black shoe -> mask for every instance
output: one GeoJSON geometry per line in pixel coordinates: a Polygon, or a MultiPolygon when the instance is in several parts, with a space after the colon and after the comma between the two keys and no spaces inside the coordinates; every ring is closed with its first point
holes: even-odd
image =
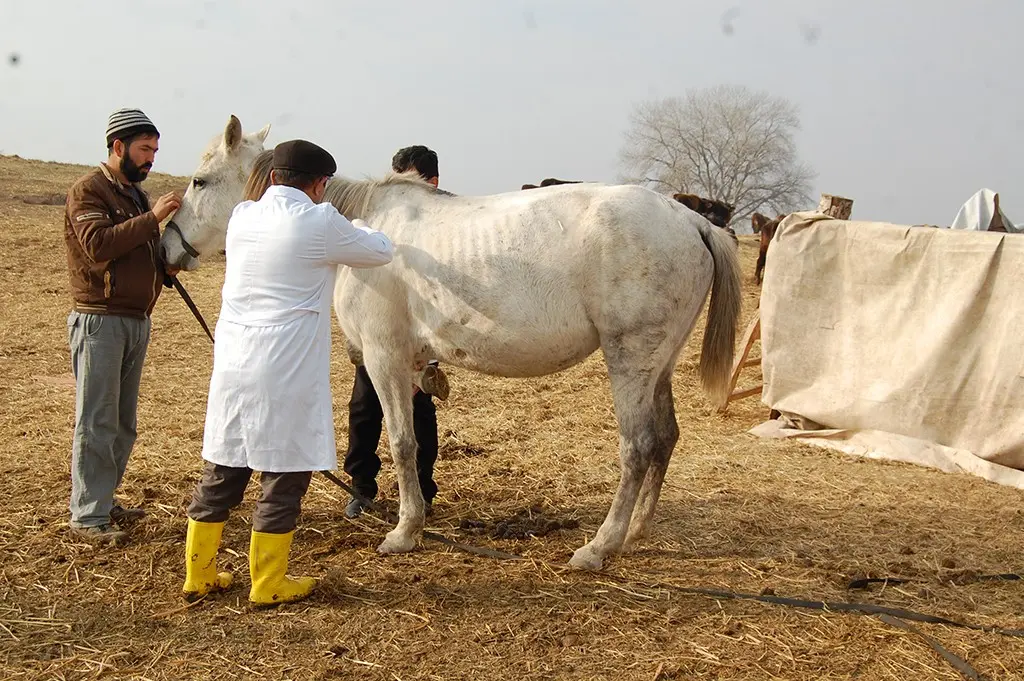
{"type": "MultiPolygon", "coordinates": [[[[360,516],[365,510],[369,509],[369,506],[360,500],[353,498],[346,507],[345,512],[345,516],[350,519],[354,519],[360,516]]],[[[431,517],[433,514],[433,507],[432,502],[425,502],[424,513],[426,517],[431,517]]]]}
{"type": "Polygon", "coordinates": [[[139,520],[145,516],[145,511],[140,508],[124,508],[119,504],[115,504],[111,510],[110,515],[111,520],[116,524],[121,525],[128,525],[139,520]]]}
{"type": "Polygon", "coordinates": [[[369,505],[358,499],[353,498],[345,508],[345,516],[350,519],[358,518],[363,512],[369,508],[369,505]]]}

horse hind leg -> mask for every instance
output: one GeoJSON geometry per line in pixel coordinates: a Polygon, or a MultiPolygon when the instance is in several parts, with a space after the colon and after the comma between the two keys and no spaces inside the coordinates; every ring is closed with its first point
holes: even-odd
{"type": "Polygon", "coordinates": [[[614,403],[619,425],[620,457],[620,481],[606,518],[591,541],[575,551],[569,563],[575,569],[600,570],[606,557],[621,550],[640,490],[659,445],[658,431],[652,397],[653,393],[651,372],[629,368],[620,369],[610,360],[609,367],[614,403]]]}
{"type": "Polygon", "coordinates": [[[660,493],[672,454],[679,437],[679,431],[675,414],[671,384],[671,370],[667,369],[661,376],[656,386],[653,403],[658,440],[633,514],[623,547],[623,552],[631,550],[638,542],[649,534],[660,493]]]}

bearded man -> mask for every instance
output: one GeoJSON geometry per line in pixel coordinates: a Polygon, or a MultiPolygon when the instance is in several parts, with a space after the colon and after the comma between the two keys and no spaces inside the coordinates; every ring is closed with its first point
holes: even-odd
{"type": "Polygon", "coordinates": [[[181,198],[175,191],[163,195],[152,205],[139,184],[147,178],[159,147],[159,132],[147,116],[139,109],[121,109],[109,115],[106,136],[108,160],[76,181],[68,191],[64,220],[64,232],[73,305],[67,320],[72,369],[76,380],[76,407],[71,462],[70,528],[73,534],[91,541],[120,544],[127,537],[121,526],[144,515],[141,509],[123,508],[113,497],[122,480],[136,439],[136,415],[142,371],[150,336],[151,316],[167,275],[160,256],[160,224],[179,207],[181,198]]]}

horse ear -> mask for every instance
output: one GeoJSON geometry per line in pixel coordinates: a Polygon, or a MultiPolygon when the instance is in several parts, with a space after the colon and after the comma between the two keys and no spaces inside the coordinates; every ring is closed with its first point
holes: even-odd
{"type": "Polygon", "coordinates": [[[271,128],[271,124],[267,124],[260,130],[256,134],[256,138],[260,141],[261,145],[265,141],[269,134],[271,128]]]}
{"type": "Polygon", "coordinates": [[[232,114],[224,131],[223,143],[225,148],[229,151],[234,150],[242,140],[242,129],[240,121],[236,116],[232,114]]]}

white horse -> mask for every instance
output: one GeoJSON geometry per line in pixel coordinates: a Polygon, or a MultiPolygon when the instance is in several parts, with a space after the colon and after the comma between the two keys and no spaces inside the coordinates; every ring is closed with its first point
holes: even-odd
{"type": "MultiPolygon", "coordinates": [[[[676,360],[694,327],[710,289],[711,297],[699,368],[704,389],[717,400],[727,391],[741,300],[740,277],[734,242],[725,232],[673,200],[639,186],[583,183],[481,197],[444,195],[412,174],[391,174],[380,180],[331,179],[325,198],[350,219],[360,218],[388,235],[396,245],[396,256],[388,266],[366,269],[339,268],[333,306],[345,338],[360,352],[381,401],[399,483],[400,520],[377,549],[383,554],[411,551],[422,535],[424,506],[416,475],[411,386],[414,370],[429,359],[494,376],[531,377],[552,374],[577,364],[600,348],[607,364],[620,433],[620,481],[607,516],[592,541],[574,551],[570,566],[598,570],[608,555],[628,550],[649,528],[669,461],[679,436],[671,385],[676,360]]],[[[239,120],[232,116],[223,134],[207,149],[162,244],[167,262],[187,270],[198,267],[198,257],[223,247],[229,213],[238,200],[267,131],[243,136],[239,120]]]]}

